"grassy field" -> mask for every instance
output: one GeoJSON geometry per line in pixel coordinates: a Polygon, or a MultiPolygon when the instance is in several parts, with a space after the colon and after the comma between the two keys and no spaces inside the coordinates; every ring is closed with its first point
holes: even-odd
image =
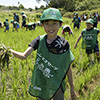
{"type": "MultiPolygon", "coordinates": [[[[75,59],[73,63],[72,64],[73,79],[75,88],[76,91],[78,96],[78,100],[100,100],[100,63],[99,63],[95,60],[95,56],[93,53],[92,57],[93,56],[95,61],[94,65],[87,67],[88,63],[88,60],[85,52],[86,51],[81,49],[81,40],[78,44],[78,46],[75,50],[74,47],[75,43],[83,28],[84,29],[86,27],[85,22],[82,22],[81,25],[80,30],[76,29],[73,29],[73,24],[71,25],[70,24],[72,19],[63,18],[64,22],[63,25],[67,24],[71,26],[73,30],[74,35],[70,35],[66,34],[65,39],[70,43],[70,47],[75,57],[75,59]]],[[[36,51],[34,51],[27,59],[23,61],[18,59],[19,58],[12,57],[10,60],[10,64],[8,69],[6,65],[1,72],[1,69],[0,71],[0,100],[35,100],[37,99],[33,97],[28,94],[28,88],[30,84],[30,80],[32,75],[33,68],[36,56],[36,51]]],[[[44,34],[46,34],[45,33],[42,26],[37,26],[35,31],[27,31],[23,28],[20,28],[17,33],[16,31],[12,32],[12,26],[10,23],[10,30],[6,32],[4,32],[4,28],[1,28],[0,31],[0,42],[4,43],[5,45],[10,47],[15,50],[18,51],[22,52],[25,51],[28,46],[29,43],[38,36],[44,34]]],[[[3,13],[1,14],[0,15],[1,21],[3,22],[7,16],[9,19],[9,24],[11,19],[12,21],[13,15],[12,13],[3,13]]],[[[67,76],[66,79],[66,85],[65,100],[68,100],[70,97],[70,92],[67,76]]],[[[60,28],[58,34],[58,35],[62,36],[61,31],[62,33],[62,28],[60,28]]],[[[100,41],[100,33],[98,36],[98,41],[100,41]]],[[[100,30],[100,24],[99,22],[98,27],[100,30]]],[[[29,18],[32,18],[33,14],[32,15],[30,14],[31,17],[29,18]]],[[[99,42],[99,46],[100,48],[100,44],[99,42]]]]}

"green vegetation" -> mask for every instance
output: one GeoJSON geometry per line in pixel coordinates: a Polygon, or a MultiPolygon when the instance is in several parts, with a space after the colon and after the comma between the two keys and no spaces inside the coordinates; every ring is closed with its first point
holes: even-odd
{"type": "MultiPolygon", "coordinates": [[[[81,25],[80,30],[74,29],[73,29],[73,25],[71,25],[70,24],[72,20],[65,17],[63,17],[63,21],[64,21],[63,25],[67,24],[71,26],[71,27],[73,30],[73,31],[74,35],[70,35],[66,34],[65,39],[70,42],[70,47],[75,57],[75,59],[73,63],[72,64],[73,79],[75,88],[76,91],[78,96],[78,100],[100,100],[100,63],[97,62],[93,53],[93,55],[95,62],[95,64],[88,67],[88,60],[84,50],[81,49],[81,40],[78,44],[78,46],[75,50],[74,47],[75,43],[83,28],[84,29],[86,27],[85,22],[82,22],[81,25]]],[[[34,51],[27,59],[23,61],[16,58],[12,56],[12,57],[10,60],[9,66],[8,68],[6,64],[2,70],[0,70],[0,99],[3,100],[35,100],[37,99],[33,97],[28,94],[28,88],[30,84],[30,80],[32,75],[33,68],[36,56],[36,51],[34,51]]],[[[0,28],[0,42],[4,43],[5,45],[6,46],[18,51],[22,52],[25,51],[28,46],[29,43],[38,36],[44,34],[45,34],[44,30],[42,26],[37,26],[35,31],[27,31],[23,28],[20,28],[17,33],[16,31],[12,32],[12,26],[10,23],[10,30],[6,32],[2,32],[4,31],[4,28],[0,28]]],[[[11,19],[12,21],[13,15],[13,10],[12,12],[4,13],[5,12],[0,13],[0,19],[3,22],[7,16],[8,20],[9,18],[9,23],[11,19]]],[[[69,96],[70,98],[69,86],[67,76],[66,78],[66,83],[67,81],[66,87],[67,89],[65,93],[65,100],[68,100],[69,96]]],[[[26,14],[29,18],[29,22],[35,21],[34,20],[34,13],[26,12],[26,14]]],[[[61,31],[62,33],[62,28],[59,29],[58,35],[62,36],[61,31]]],[[[100,41],[100,33],[98,36],[98,41],[100,41]]],[[[100,23],[98,23],[98,27],[100,30],[100,23]]],[[[38,20],[38,18],[36,18],[36,23],[38,20]]],[[[20,18],[20,22],[21,24],[21,20],[20,18]]],[[[99,46],[100,48],[100,44],[99,42],[99,46]]],[[[19,14],[21,13],[19,12],[18,12],[19,14]]],[[[21,19],[21,14],[20,17],[21,19]]]]}
{"type": "MultiPolygon", "coordinates": [[[[100,0],[42,0],[45,1],[47,3],[45,8],[44,5],[41,5],[39,9],[36,5],[35,7],[35,11],[36,10],[44,9],[48,7],[58,8],[62,8],[64,12],[65,11],[70,12],[76,11],[80,11],[91,10],[100,8],[100,0]]],[[[18,7],[16,6],[7,6],[7,7],[3,5],[0,5],[0,10],[24,10],[33,11],[33,9],[31,8],[26,9],[23,5],[23,3],[22,5],[19,1],[18,3],[18,7]]],[[[38,2],[43,1],[41,0],[35,0],[38,2]]]]}

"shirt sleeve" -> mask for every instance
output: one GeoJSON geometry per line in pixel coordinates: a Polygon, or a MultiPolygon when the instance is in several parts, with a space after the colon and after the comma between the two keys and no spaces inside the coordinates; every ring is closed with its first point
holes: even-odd
{"type": "Polygon", "coordinates": [[[34,48],[34,52],[37,48],[38,49],[39,42],[40,38],[40,36],[39,36],[33,40],[30,44],[27,45],[30,46],[34,48]]]}
{"type": "Polygon", "coordinates": [[[79,22],[81,22],[81,18],[79,16],[79,22]]]}
{"type": "Polygon", "coordinates": [[[75,20],[75,16],[72,21],[73,23],[75,20]]]}
{"type": "Polygon", "coordinates": [[[70,48],[70,45],[68,41],[61,37],[63,42],[63,50],[66,51],[70,48]]]}

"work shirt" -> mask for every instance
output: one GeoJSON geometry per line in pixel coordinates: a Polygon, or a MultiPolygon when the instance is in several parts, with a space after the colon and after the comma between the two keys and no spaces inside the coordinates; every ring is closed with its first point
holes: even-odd
{"type": "Polygon", "coordinates": [[[6,26],[4,27],[9,26],[9,22],[8,21],[4,21],[4,26],[6,26]]]}

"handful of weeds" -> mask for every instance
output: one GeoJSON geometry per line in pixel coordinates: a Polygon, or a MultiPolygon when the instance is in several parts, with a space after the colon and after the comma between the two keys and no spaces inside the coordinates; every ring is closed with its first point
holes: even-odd
{"type": "Polygon", "coordinates": [[[6,65],[8,69],[9,66],[9,59],[11,56],[11,52],[2,42],[0,45],[0,70],[2,70],[6,65]]]}

